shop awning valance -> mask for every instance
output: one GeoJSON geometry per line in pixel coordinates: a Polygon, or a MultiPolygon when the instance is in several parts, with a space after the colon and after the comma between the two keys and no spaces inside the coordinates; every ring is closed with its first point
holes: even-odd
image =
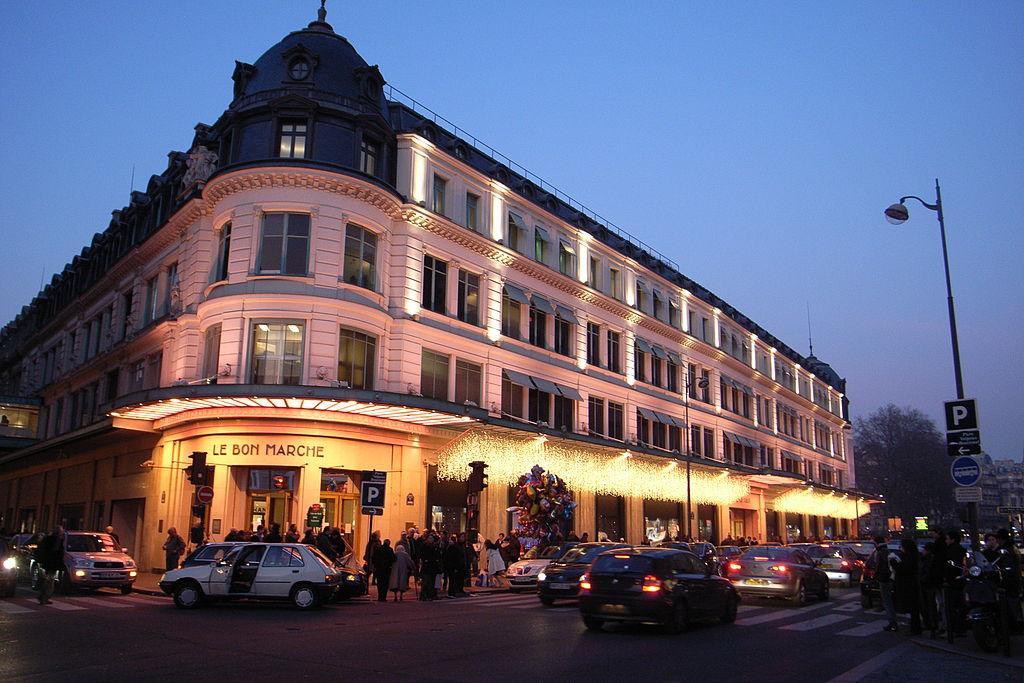
{"type": "Polygon", "coordinates": [[[555,310],[549,301],[540,295],[534,294],[532,297],[532,305],[539,310],[551,315],[555,315],[555,310]]]}
{"type": "Polygon", "coordinates": [[[529,375],[512,370],[504,369],[503,372],[507,379],[514,384],[528,388],[534,388],[534,385],[529,375]]]}
{"type": "Polygon", "coordinates": [[[796,462],[803,462],[804,459],[800,456],[789,451],[784,450],[780,450],[781,455],[786,458],[792,460],[796,462]]]}
{"type": "Polygon", "coordinates": [[[506,282],[504,285],[504,291],[510,298],[526,305],[530,305],[530,299],[522,289],[513,284],[506,282]]]}
{"type": "Polygon", "coordinates": [[[669,360],[668,354],[664,348],[654,343],[651,347],[655,356],[661,359],[665,360],[669,360]]]}
{"type": "Polygon", "coordinates": [[[736,443],[753,448],[758,449],[760,448],[760,444],[752,439],[731,433],[723,431],[723,435],[728,439],[736,443]]]}
{"type": "Polygon", "coordinates": [[[653,352],[652,348],[649,342],[639,337],[635,337],[634,343],[637,349],[645,353],[652,354],[653,352]]]}
{"type": "Polygon", "coordinates": [[[680,355],[673,351],[669,350],[667,352],[670,362],[681,367],[685,365],[680,355]]]}
{"type": "Polygon", "coordinates": [[[579,325],[580,324],[574,313],[570,308],[557,304],[556,305],[556,309],[558,317],[575,325],[579,325]]]}

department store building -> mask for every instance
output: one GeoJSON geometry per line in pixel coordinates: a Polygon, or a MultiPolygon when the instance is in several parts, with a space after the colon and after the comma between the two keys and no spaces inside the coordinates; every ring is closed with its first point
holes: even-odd
{"type": "Polygon", "coordinates": [[[480,497],[480,529],[487,538],[510,529],[514,482],[536,463],[563,478],[577,500],[574,531],[634,541],[686,535],[690,503],[690,536],[719,541],[727,535],[766,538],[845,536],[868,506],[855,487],[846,384],[826,362],[799,354],[656,253],[393,89],[321,16],[284,38],[252,64],[236,62],[231,103],[214,125],[197,125],[189,153],[172,152],[166,169],[151,179],[0,334],[0,526],[13,531],[114,526],[143,568],[160,567],[166,529],[201,526],[204,538],[221,539],[230,530],[272,523],[305,525],[310,505],[322,504],[326,524],[340,527],[357,549],[368,537],[369,517],[361,514],[359,492],[364,471],[387,473],[384,509],[373,525],[391,539],[411,525],[458,531],[466,526],[468,462],[486,461],[490,484],[480,497]],[[194,488],[183,471],[194,452],[205,452],[215,495],[202,517],[195,517],[194,488]]]}

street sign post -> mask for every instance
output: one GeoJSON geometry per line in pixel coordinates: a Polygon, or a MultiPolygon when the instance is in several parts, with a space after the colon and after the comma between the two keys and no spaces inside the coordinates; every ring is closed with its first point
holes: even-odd
{"type": "Polygon", "coordinates": [[[983,491],[980,487],[970,486],[963,486],[957,488],[955,491],[955,501],[959,503],[980,503],[983,499],[983,491]]]}
{"type": "Polygon", "coordinates": [[[955,458],[951,466],[951,473],[953,481],[960,487],[970,487],[977,483],[981,476],[981,468],[977,461],[973,458],[965,456],[955,458]]]}
{"type": "Polygon", "coordinates": [[[386,485],[386,472],[364,471],[362,475],[360,503],[363,515],[383,515],[386,485]]]}
{"type": "Polygon", "coordinates": [[[196,488],[195,495],[197,503],[204,505],[211,503],[214,497],[214,490],[211,486],[205,485],[196,488]]]}

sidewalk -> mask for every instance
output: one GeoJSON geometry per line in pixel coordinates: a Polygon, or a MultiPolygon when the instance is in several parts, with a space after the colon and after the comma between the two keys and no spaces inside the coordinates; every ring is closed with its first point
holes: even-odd
{"type": "Polygon", "coordinates": [[[977,645],[969,631],[965,636],[956,636],[954,643],[950,644],[945,637],[936,639],[920,636],[911,637],[911,642],[923,647],[986,661],[995,664],[1000,664],[1024,669],[1024,638],[1010,636],[1012,657],[1004,657],[1001,652],[993,653],[983,652],[977,645]]]}
{"type": "MultiPolygon", "coordinates": [[[[158,584],[164,573],[140,572],[134,584],[134,592],[146,595],[168,597],[158,588],[158,584]]],[[[488,587],[479,587],[474,586],[466,588],[466,592],[472,595],[502,593],[510,592],[508,588],[488,587]]],[[[371,587],[371,591],[375,591],[375,588],[371,587]]]]}

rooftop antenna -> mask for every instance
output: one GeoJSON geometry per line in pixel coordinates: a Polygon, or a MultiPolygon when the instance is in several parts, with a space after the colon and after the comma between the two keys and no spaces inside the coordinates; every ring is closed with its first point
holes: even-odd
{"type": "Polygon", "coordinates": [[[812,336],[811,329],[811,318],[809,305],[809,301],[806,302],[807,318],[808,333],[809,351],[809,356],[814,357],[812,336]]]}

